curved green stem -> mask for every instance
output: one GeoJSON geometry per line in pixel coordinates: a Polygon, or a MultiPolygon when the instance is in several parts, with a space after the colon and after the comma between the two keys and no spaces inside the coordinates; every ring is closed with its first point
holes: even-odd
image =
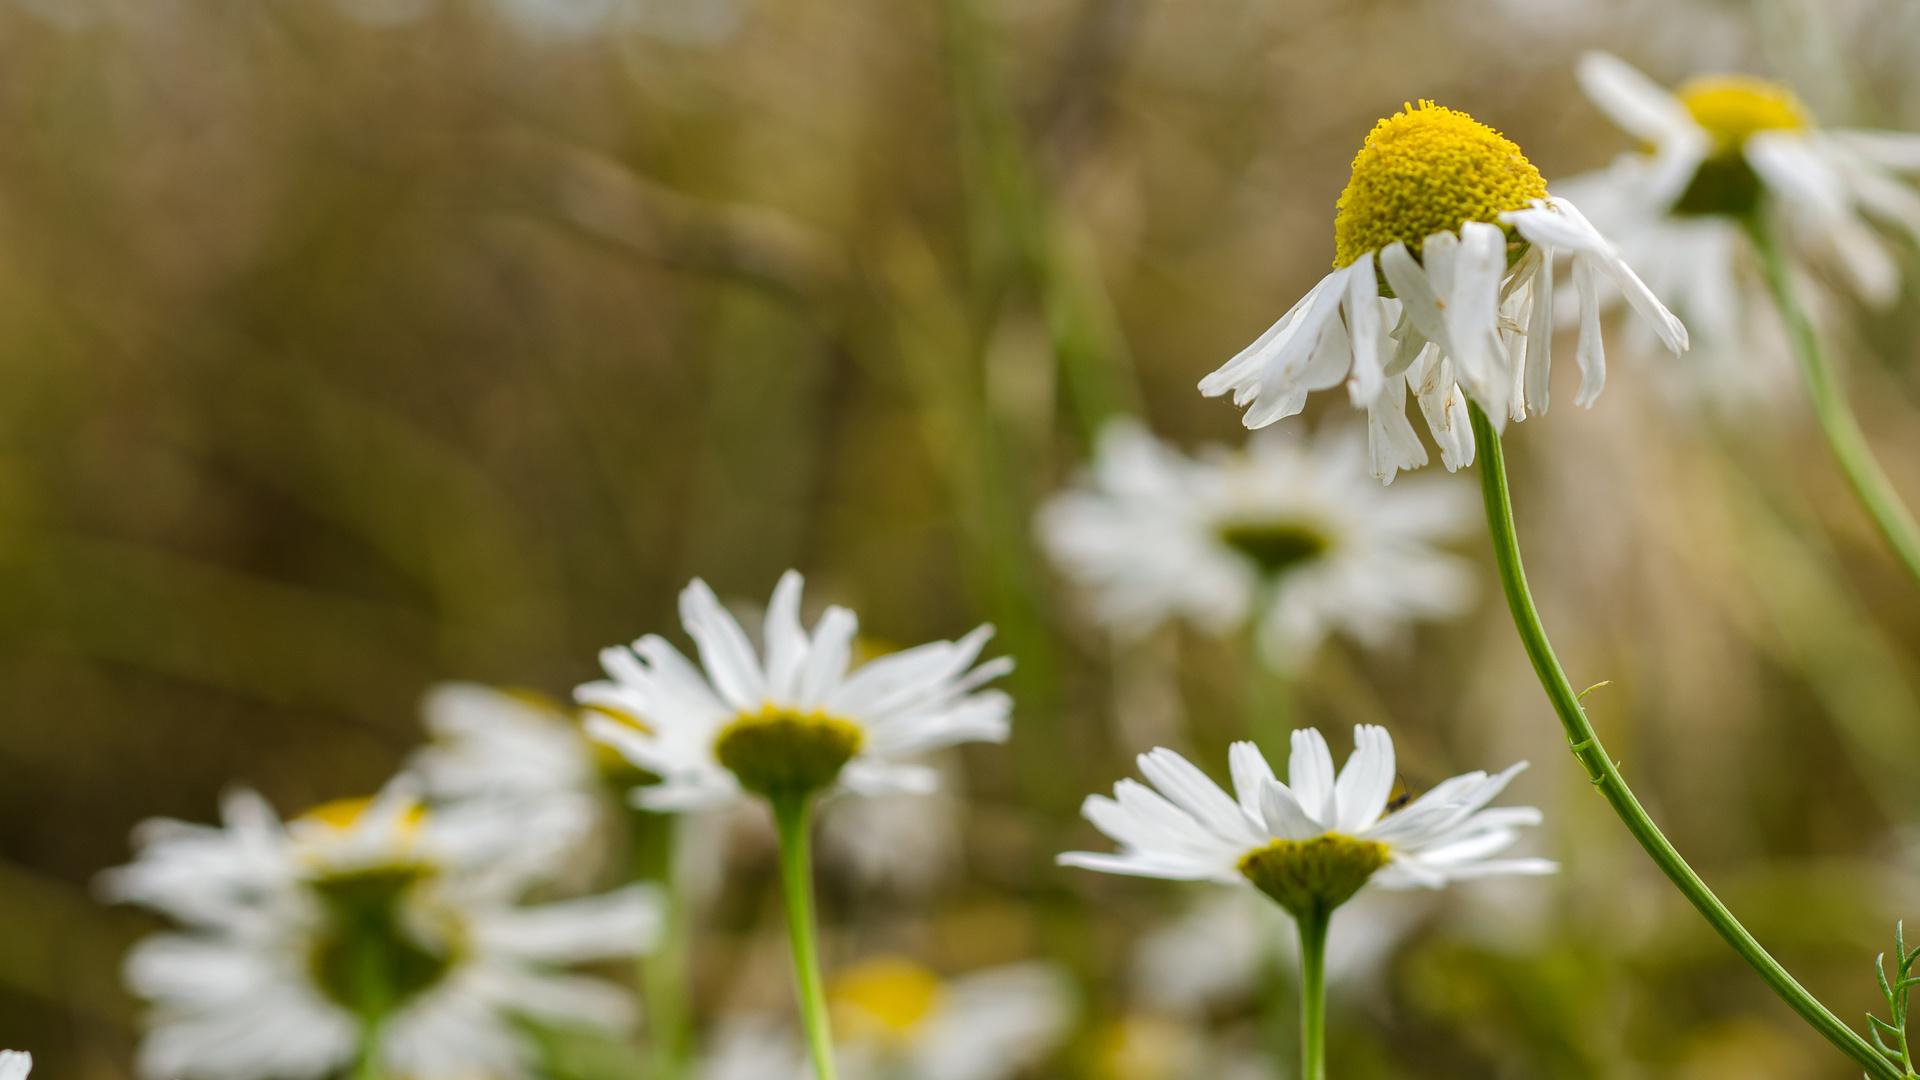
{"type": "Polygon", "coordinates": [[[1815,329],[1795,296],[1787,259],[1772,227],[1758,212],[1745,220],[1746,228],[1755,245],[1772,295],[1785,325],[1801,375],[1820,427],[1839,466],[1868,516],[1916,581],[1920,581],[1920,527],[1878,462],[1847,401],[1843,387],[1821,349],[1815,329]]]}
{"type": "Polygon", "coordinates": [[[1301,1008],[1301,1080],[1326,1080],[1325,1054],[1326,1035],[1325,950],[1332,910],[1316,907],[1309,916],[1296,919],[1299,934],[1302,985],[1301,1008]]]}
{"type": "Polygon", "coordinates": [[[817,1080],[836,1080],[831,1026],[819,959],[813,905],[810,846],[812,795],[775,797],[771,802],[777,830],[780,861],[801,1018],[817,1080]]]}
{"type": "Polygon", "coordinates": [[[1539,679],[1566,732],[1570,749],[1594,785],[1654,862],[1712,926],[1796,1013],[1876,1080],[1899,1080],[1901,1073],[1809,993],[1780,966],[1724,906],[1664,836],[1638,802],[1601,743],[1554,654],[1529,592],[1521,562],[1499,436],[1478,405],[1468,402],[1477,444],[1487,520],[1502,586],[1516,628],[1539,679]]]}

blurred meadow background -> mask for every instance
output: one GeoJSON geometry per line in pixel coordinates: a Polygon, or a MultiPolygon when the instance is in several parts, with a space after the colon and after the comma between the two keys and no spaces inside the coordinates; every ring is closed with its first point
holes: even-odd
{"type": "MultiPolygon", "coordinates": [[[[140,1010],[118,981],[123,950],[160,920],[95,899],[93,875],[129,859],[129,829],[154,814],[210,822],[229,783],[254,785],[287,814],[377,788],[423,741],[418,701],[439,680],[472,680],[566,699],[603,647],[657,631],[684,645],[673,598],[695,574],[749,611],[789,565],[809,575],[808,605],[848,604],[874,650],[998,626],[990,653],[1017,657],[1013,741],[946,753],[940,814],[890,873],[828,843],[820,882],[828,968],[885,953],[952,974],[1043,956],[1074,974],[1079,1021],[1033,1076],[1144,1080],[1234,1076],[1224,1059],[1293,1021],[1260,991],[1176,1008],[1141,977],[1142,948],[1205,890],[1055,869],[1056,851],[1107,846],[1077,814],[1153,744],[1179,747],[1217,775],[1244,722],[1238,646],[1171,626],[1142,642],[1114,642],[1036,546],[1033,512],[1083,467],[1099,423],[1133,413],[1185,448],[1243,441],[1239,411],[1193,388],[1327,272],[1334,200],[1373,121],[1420,97],[1469,111],[1517,141],[1549,179],[1596,167],[1631,146],[1575,88],[1579,51],[1607,47],[1670,85],[1697,71],[1743,70],[1789,81],[1824,122],[1920,129],[1920,8],[1900,0],[1020,0],[11,0],[0,7],[0,1045],[32,1048],[42,1080],[129,1078],[140,1010]]],[[[1848,496],[1798,397],[1731,417],[1674,405],[1658,365],[1619,350],[1610,390],[1590,413],[1564,404],[1507,436],[1530,575],[1563,659],[1609,744],[1671,838],[1790,969],[1849,1021],[1877,1002],[1869,965],[1899,917],[1920,915],[1920,600],[1848,496]]],[[[1482,882],[1382,906],[1369,924],[1380,948],[1332,993],[1335,1076],[1837,1078],[1854,1071],[1790,1015],[1659,877],[1572,763],[1503,610],[1482,537],[1454,545],[1480,568],[1476,608],[1378,652],[1331,639],[1300,677],[1293,722],[1321,726],[1344,756],[1354,722],[1387,723],[1411,783],[1530,758],[1511,798],[1547,811],[1529,847],[1564,864],[1558,877],[1482,882]]],[[[692,967],[702,1033],[737,1011],[791,1008],[771,838],[751,820],[735,823],[723,886],[701,914],[692,967]]],[[[1908,296],[1891,313],[1844,307],[1829,319],[1857,408],[1897,484],[1920,495],[1920,257],[1904,252],[1908,296]]],[[[606,1048],[554,1064],[555,1080],[635,1075],[606,1048]]],[[[1331,393],[1290,428],[1354,423],[1331,393]]],[[[1436,465],[1399,483],[1460,485],[1436,465]]]]}

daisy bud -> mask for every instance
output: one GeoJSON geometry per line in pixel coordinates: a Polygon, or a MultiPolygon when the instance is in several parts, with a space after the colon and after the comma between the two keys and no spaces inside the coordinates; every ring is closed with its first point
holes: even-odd
{"type": "Polygon", "coordinates": [[[735,775],[743,788],[774,800],[805,797],[838,781],[842,768],[860,752],[863,736],[861,729],[853,723],[818,713],[804,715],[776,709],[768,709],[756,715],[740,717],[726,727],[715,741],[714,752],[718,761],[735,775]]]}
{"type": "Polygon", "coordinates": [[[1328,834],[1306,841],[1277,840],[1240,858],[1238,868],[1242,875],[1296,918],[1305,919],[1330,912],[1352,898],[1392,857],[1386,844],[1335,834],[1328,834]]]}

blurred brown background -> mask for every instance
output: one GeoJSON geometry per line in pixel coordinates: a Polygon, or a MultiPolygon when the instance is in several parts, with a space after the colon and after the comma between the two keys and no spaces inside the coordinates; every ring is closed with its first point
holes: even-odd
{"type": "MultiPolygon", "coordinates": [[[[1031,508],[1079,463],[1098,420],[1135,409],[1182,444],[1241,438],[1237,411],[1192,389],[1325,272],[1345,166],[1374,119],[1423,96],[1469,111],[1517,140],[1550,178],[1597,166],[1628,145],[1576,92],[1570,66],[1581,48],[1610,47],[1664,80],[1726,67],[1788,78],[1826,121],[1920,127],[1920,8],[1900,0],[1626,3],[1574,0],[12,0],[0,5],[0,1044],[33,1048],[44,1080],[125,1077],[137,1010],[116,987],[119,950],[154,922],[92,901],[89,877],[127,857],[127,830],[151,814],[209,821],[224,784],[255,784],[286,812],[376,787],[421,738],[413,703],[431,681],[455,676],[567,694],[604,645],[674,628],[673,595],[695,573],[727,595],[759,599],[788,565],[808,572],[810,603],[848,602],[878,639],[916,643],[991,619],[1020,663],[1015,743],[970,750],[967,875],[917,913],[983,960],[1051,951],[1087,977],[1090,1029],[1126,1010],[1124,944],[1184,896],[1168,887],[1052,871],[1051,853],[1097,840],[1073,815],[1080,798],[1129,772],[1130,659],[1085,625],[1028,539],[1031,508]]],[[[1868,963],[1920,897],[1910,828],[1920,817],[1920,602],[1849,502],[1800,406],[1726,422],[1666,409],[1651,365],[1625,360],[1593,413],[1564,406],[1510,437],[1534,586],[1575,681],[1614,680],[1591,699],[1603,733],[1674,840],[1799,975],[1850,1020],[1876,1001],[1868,963]]],[[[1355,1077],[1842,1077],[1853,1070],[1800,1027],[1663,884],[1570,765],[1486,572],[1481,610],[1386,656],[1335,645],[1302,686],[1304,718],[1330,731],[1386,715],[1413,769],[1430,778],[1531,757],[1514,797],[1549,811],[1537,848],[1567,865],[1548,882],[1452,895],[1364,998],[1336,1004],[1335,1072],[1355,1077]]],[[[1840,339],[1866,421],[1898,482],[1920,494],[1913,303],[1892,314],[1848,312],[1840,339]]],[[[1169,633],[1154,647],[1179,660],[1186,724],[1210,769],[1239,722],[1233,662],[1209,641],[1169,633]]],[[[1062,1075],[1099,1075],[1085,1037],[1053,1066],[1062,1075]]]]}

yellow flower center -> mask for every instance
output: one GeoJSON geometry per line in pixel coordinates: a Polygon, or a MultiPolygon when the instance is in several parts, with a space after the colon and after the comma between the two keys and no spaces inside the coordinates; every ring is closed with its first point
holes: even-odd
{"type": "Polygon", "coordinates": [[[1339,198],[1335,225],[1336,269],[1399,240],[1417,256],[1427,235],[1456,231],[1467,221],[1494,222],[1501,212],[1523,208],[1548,194],[1542,176],[1513,142],[1464,113],[1423,101],[1377,123],[1353,161],[1350,181],[1339,198]]]}
{"type": "Polygon", "coordinates": [[[858,753],[865,737],[859,725],[820,713],[798,714],[769,705],[758,714],[742,715],[723,729],[715,743],[715,754],[720,763],[734,773],[744,788],[772,799],[801,798],[833,783],[846,763],[858,753]]]}
{"type": "Polygon", "coordinates": [[[938,975],[920,965],[900,958],[884,957],[862,962],[842,972],[835,980],[831,995],[836,1016],[855,1034],[874,1035],[895,1040],[903,1038],[937,1008],[944,993],[938,975]]]}
{"type": "Polygon", "coordinates": [[[1390,858],[1390,851],[1384,844],[1331,833],[1306,841],[1275,840],[1269,845],[1243,856],[1238,867],[1243,876],[1298,919],[1327,914],[1351,898],[1390,858]]]}
{"type": "Polygon", "coordinates": [[[1676,94],[1698,123],[1715,138],[1715,156],[1739,156],[1748,137],[1762,130],[1801,130],[1810,126],[1810,118],[1804,106],[1790,89],[1780,84],[1743,75],[1713,75],[1694,78],[1683,85],[1676,94]]]}
{"type": "MultiPolygon", "coordinates": [[[[353,827],[374,801],[374,797],[364,796],[332,800],[312,808],[300,816],[299,820],[318,822],[336,831],[343,832],[353,827]]],[[[409,808],[402,824],[404,833],[410,836],[418,831],[425,818],[425,808],[417,804],[409,808]]]]}
{"type": "Polygon", "coordinates": [[[1681,216],[1714,215],[1742,218],[1758,211],[1764,185],[1745,160],[1744,145],[1750,136],[1764,130],[1800,130],[1810,126],[1810,118],[1797,98],[1785,86],[1745,76],[1720,75],[1699,77],[1683,85],[1677,94],[1696,120],[1716,142],[1671,210],[1681,216]]]}

